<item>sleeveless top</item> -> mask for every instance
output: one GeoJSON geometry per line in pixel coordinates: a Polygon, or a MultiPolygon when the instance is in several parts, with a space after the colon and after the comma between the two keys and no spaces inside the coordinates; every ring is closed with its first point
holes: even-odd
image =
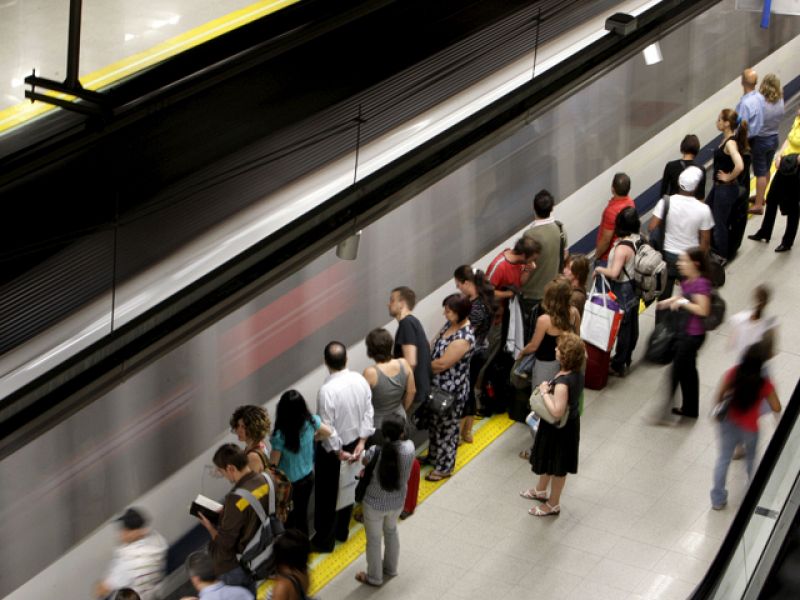
{"type": "Polygon", "coordinates": [[[402,402],[405,393],[408,376],[402,365],[399,373],[392,377],[385,374],[376,365],[377,377],[377,382],[372,391],[372,401],[374,409],[374,426],[378,429],[385,418],[391,415],[399,416],[405,423],[406,415],[402,402]]]}
{"type": "Polygon", "coordinates": [[[714,150],[713,162],[714,180],[717,184],[725,185],[736,182],[722,182],[717,179],[717,172],[720,171],[727,173],[731,173],[734,169],[734,163],[732,157],[725,153],[724,149],[728,141],[734,140],[733,135],[725,140],[721,145],[714,150]]]}
{"type": "Polygon", "coordinates": [[[621,243],[633,249],[633,252],[623,265],[623,267],[615,281],[622,283],[627,282],[632,280],[632,275],[634,272],[634,262],[636,251],[635,243],[639,240],[637,235],[633,234],[623,238],[619,238],[609,254],[608,263],[609,267],[613,262],[614,255],[616,250],[621,243]]]}
{"type": "Polygon", "coordinates": [[[546,361],[556,361],[556,354],[555,354],[558,336],[555,336],[545,333],[544,337],[535,352],[535,356],[537,360],[546,361]]]}

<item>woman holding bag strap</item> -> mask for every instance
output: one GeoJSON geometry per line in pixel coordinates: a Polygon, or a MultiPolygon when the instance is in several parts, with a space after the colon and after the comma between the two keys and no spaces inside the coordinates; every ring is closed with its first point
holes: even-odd
{"type": "MultiPolygon", "coordinates": [[[[565,332],[573,332],[577,333],[580,329],[581,318],[577,309],[571,305],[572,288],[568,280],[564,276],[559,276],[544,287],[544,297],[540,306],[540,314],[537,319],[534,331],[530,341],[520,352],[520,356],[534,354],[536,358],[531,377],[531,383],[535,386],[552,379],[559,369],[559,365],[556,355],[557,338],[565,332]]],[[[524,460],[530,459],[530,450],[524,450],[518,455],[524,460]]]]}
{"type": "Polygon", "coordinates": [[[530,461],[533,473],[540,475],[535,487],[519,493],[526,499],[541,501],[542,505],[531,508],[528,512],[533,516],[554,516],[560,513],[560,498],[568,473],[577,473],[580,435],[580,421],[579,400],[583,387],[583,370],[586,355],[583,341],[575,333],[565,332],[559,336],[556,355],[561,367],[551,382],[543,382],[540,386],[543,402],[554,417],[559,418],[569,409],[569,416],[565,425],[559,428],[541,419],[535,440],[530,461]]]}
{"type": "Polygon", "coordinates": [[[615,235],[617,239],[610,253],[607,267],[596,267],[595,272],[609,278],[612,290],[624,312],[617,336],[616,352],[611,360],[610,372],[620,377],[624,377],[632,362],[632,354],[639,337],[639,297],[636,291],[633,278],[636,246],[639,239],[640,220],[635,208],[627,207],[617,215],[615,226],[615,235]]]}
{"type": "Polygon", "coordinates": [[[672,409],[672,414],[697,419],[699,407],[699,378],[696,364],[697,354],[705,339],[705,328],[702,319],[710,314],[712,285],[708,277],[708,254],[698,246],[680,254],[678,261],[678,269],[683,279],[680,284],[682,294],[656,303],[658,310],[669,309],[674,311],[679,310],[688,314],[679,336],[671,369],[670,388],[668,399],[669,406],[677,388],[680,384],[682,397],[682,407],[672,409]]]}

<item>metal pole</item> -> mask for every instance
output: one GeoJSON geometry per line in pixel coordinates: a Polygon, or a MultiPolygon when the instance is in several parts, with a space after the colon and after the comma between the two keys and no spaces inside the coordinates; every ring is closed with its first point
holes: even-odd
{"type": "Polygon", "coordinates": [[[69,28],[68,35],[67,66],[65,84],[72,87],[80,88],[79,75],[80,42],[81,24],[82,0],[70,0],[69,28]]]}

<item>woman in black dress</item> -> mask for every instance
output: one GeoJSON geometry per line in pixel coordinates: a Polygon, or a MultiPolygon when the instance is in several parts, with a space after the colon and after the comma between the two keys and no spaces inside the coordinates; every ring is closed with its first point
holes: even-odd
{"type": "Polygon", "coordinates": [[[533,472],[539,475],[536,487],[520,493],[523,497],[544,503],[527,511],[533,516],[550,516],[560,514],[560,498],[568,473],[577,474],[580,432],[579,400],[583,387],[583,370],[586,356],[583,342],[578,335],[564,331],[558,338],[556,356],[561,368],[550,382],[543,382],[540,387],[544,403],[554,417],[559,418],[569,407],[569,418],[563,428],[558,428],[542,419],[537,432],[530,460],[533,472]]]}

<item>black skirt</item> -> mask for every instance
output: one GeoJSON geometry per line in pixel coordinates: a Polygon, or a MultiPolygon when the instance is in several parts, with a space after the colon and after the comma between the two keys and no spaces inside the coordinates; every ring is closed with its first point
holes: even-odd
{"type": "Polygon", "coordinates": [[[543,420],[539,424],[530,458],[533,473],[541,475],[566,476],[568,473],[577,474],[580,432],[580,417],[569,420],[563,428],[559,429],[543,420]]]}

